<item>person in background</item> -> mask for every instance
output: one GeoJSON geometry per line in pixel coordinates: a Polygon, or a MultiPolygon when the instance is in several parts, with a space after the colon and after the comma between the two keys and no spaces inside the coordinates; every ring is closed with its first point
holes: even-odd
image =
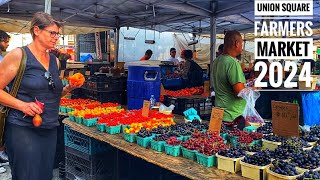
{"type": "Polygon", "coordinates": [[[170,51],[170,58],[169,56],[168,61],[172,61],[174,64],[175,65],[177,66],[179,63],[179,61],[176,57],[175,59],[176,53],[176,49],[175,48],[171,48],[170,51]]]}
{"type": "Polygon", "coordinates": [[[152,50],[148,49],[145,53],[145,54],[140,60],[140,61],[149,60],[151,57],[153,53],[152,50]]]}
{"type": "Polygon", "coordinates": [[[316,73],[316,69],[315,62],[313,59],[304,59],[303,61],[302,59],[302,64],[303,66],[306,62],[310,62],[311,66],[311,74],[315,74],[316,73]]]}
{"type": "Polygon", "coordinates": [[[5,52],[9,45],[10,36],[4,31],[0,30],[0,62],[1,62],[4,56],[2,53],[5,52]]]}
{"type": "Polygon", "coordinates": [[[186,50],[184,54],[185,58],[185,63],[184,76],[187,80],[187,87],[196,87],[203,86],[204,83],[203,78],[203,71],[201,67],[193,60],[193,52],[190,50],[186,50]]]}
{"type": "Polygon", "coordinates": [[[23,51],[19,48],[13,50],[5,56],[3,60],[0,64],[0,104],[10,108],[6,121],[4,137],[5,146],[6,146],[11,170],[12,180],[51,180],[53,175],[53,169],[57,140],[57,127],[60,125],[58,120],[59,112],[59,105],[61,97],[65,95],[74,89],[80,87],[79,85],[70,84],[64,87],[59,76],[59,60],[53,55],[47,52],[48,50],[54,48],[60,36],[59,30],[62,25],[47,13],[42,12],[34,13],[31,23],[30,30],[33,40],[29,45],[22,47],[26,53],[27,58],[25,71],[21,81],[22,82],[15,98],[3,90],[7,86],[12,89],[13,81],[17,74],[23,55],[23,51]],[[40,126],[36,127],[32,124],[33,118],[37,114],[41,116],[42,122],[40,126]],[[44,104],[44,109],[40,108],[35,102],[36,99],[44,104]]]}
{"type": "Polygon", "coordinates": [[[235,127],[242,130],[246,125],[245,119],[242,115],[246,105],[246,101],[237,95],[245,88],[246,81],[240,65],[237,60],[236,57],[241,54],[242,50],[242,46],[243,40],[241,34],[237,31],[228,31],[225,36],[224,40],[224,44],[223,53],[214,60],[213,67],[213,84],[215,92],[215,106],[217,107],[224,108],[224,112],[223,119],[224,123],[231,129],[235,127]]]}
{"type": "MultiPolygon", "coordinates": [[[[9,45],[10,36],[4,31],[0,30],[0,62],[1,62],[4,56],[2,54],[4,51],[5,53],[9,45]]],[[[0,173],[2,173],[6,172],[6,169],[2,166],[8,164],[8,157],[5,151],[5,146],[1,146],[3,147],[0,147],[0,173]]]]}
{"type": "Polygon", "coordinates": [[[220,56],[223,52],[224,44],[220,44],[218,48],[218,52],[216,52],[216,57],[220,56]]]}

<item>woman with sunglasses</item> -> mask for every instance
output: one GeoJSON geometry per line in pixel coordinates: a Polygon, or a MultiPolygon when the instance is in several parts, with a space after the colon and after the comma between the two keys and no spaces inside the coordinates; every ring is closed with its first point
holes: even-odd
{"type": "Polygon", "coordinates": [[[51,180],[52,176],[57,137],[57,126],[59,126],[58,117],[60,98],[67,93],[78,87],[71,84],[71,85],[64,87],[59,77],[59,60],[53,55],[47,52],[54,47],[60,36],[59,30],[61,25],[48,14],[42,12],[38,12],[32,17],[30,33],[33,39],[32,43],[22,48],[25,50],[27,58],[26,66],[16,98],[13,97],[1,89],[7,86],[12,87],[12,84],[17,74],[23,54],[22,50],[18,48],[6,55],[0,64],[0,103],[11,108],[6,120],[5,139],[11,170],[13,180],[51,180]],[[42,123],[39,127],[35,127],[32,122],[33,117],[38,113],[42,118],[42,123]],[[44,103],[44,110],[35,104],[35,99],[44,103]]]}

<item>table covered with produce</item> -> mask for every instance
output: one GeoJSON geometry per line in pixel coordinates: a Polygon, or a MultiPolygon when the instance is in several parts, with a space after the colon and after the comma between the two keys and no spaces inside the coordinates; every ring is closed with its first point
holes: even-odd
{"type": "Polygon", "coordinates": [[[65,125],[65,146],[78,148],[84,152],[92,154],[99,149],[92,144],[85,147],[69,132],[73,131],[102,142],[105,142],[118,149],[149,162],[191,179],[242,179],[246,178],[257,179],[292,179],[308,177],[319,178],[318,170],[320,168],[320,146],[318,142],[320,135],[320,126],[311,127],[309,131],[302,131],[299,137],[286,138],[274,135],[271,121],[258,125],[246,127],[243,131],[236,129],[229,130],[223,124],[219,133],[215,132],[210,132],[208,122],[195,120],[185,122],[185,118],[179,115],[165,114],[150,109],[148,117],[142,117],[142,110],[125,110],[117,103],[99,103],[93,100],[75,99],[62,99],[60,111],[69,117],[63,121],[65,125]]]}

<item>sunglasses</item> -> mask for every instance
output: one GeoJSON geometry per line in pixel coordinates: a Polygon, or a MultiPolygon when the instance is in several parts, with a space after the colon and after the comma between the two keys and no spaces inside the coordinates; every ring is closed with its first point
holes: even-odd
{"type": "Polygon", "coordinates": [[[59,37],[57,38],[61,37],[61,34],[59,32],[51,31],[45,29],[41,29],[50,33],[50,37],[52,38],[59,37]]]}
{"type": "Polygon", "coordinates": [[[48,72],[45,72],[43,76],[44,76],[47,81],[48,79],[48,85],[51,90],[54,90],[55,88],[55,86],[51,73],[47,71],[48,72]]]}

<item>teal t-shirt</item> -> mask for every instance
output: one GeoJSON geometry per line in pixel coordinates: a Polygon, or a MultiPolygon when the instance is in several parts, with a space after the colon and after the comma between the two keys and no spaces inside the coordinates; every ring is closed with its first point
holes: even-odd
{"type": "Polygon", "coordinates": [[[221,55],[216,58],[213,64],[213,83],[215,94],[215,106],[220,107],[225,109],[225,112],[223,118],[224,121],[230,122],[239,116],[242,115],[245,108],[246,102],[244,99],[238,97],[233,91],[233,85],[239,83],[246,83],[245,78],[240,65],[235,58],[227,55],[221,55]]]}

